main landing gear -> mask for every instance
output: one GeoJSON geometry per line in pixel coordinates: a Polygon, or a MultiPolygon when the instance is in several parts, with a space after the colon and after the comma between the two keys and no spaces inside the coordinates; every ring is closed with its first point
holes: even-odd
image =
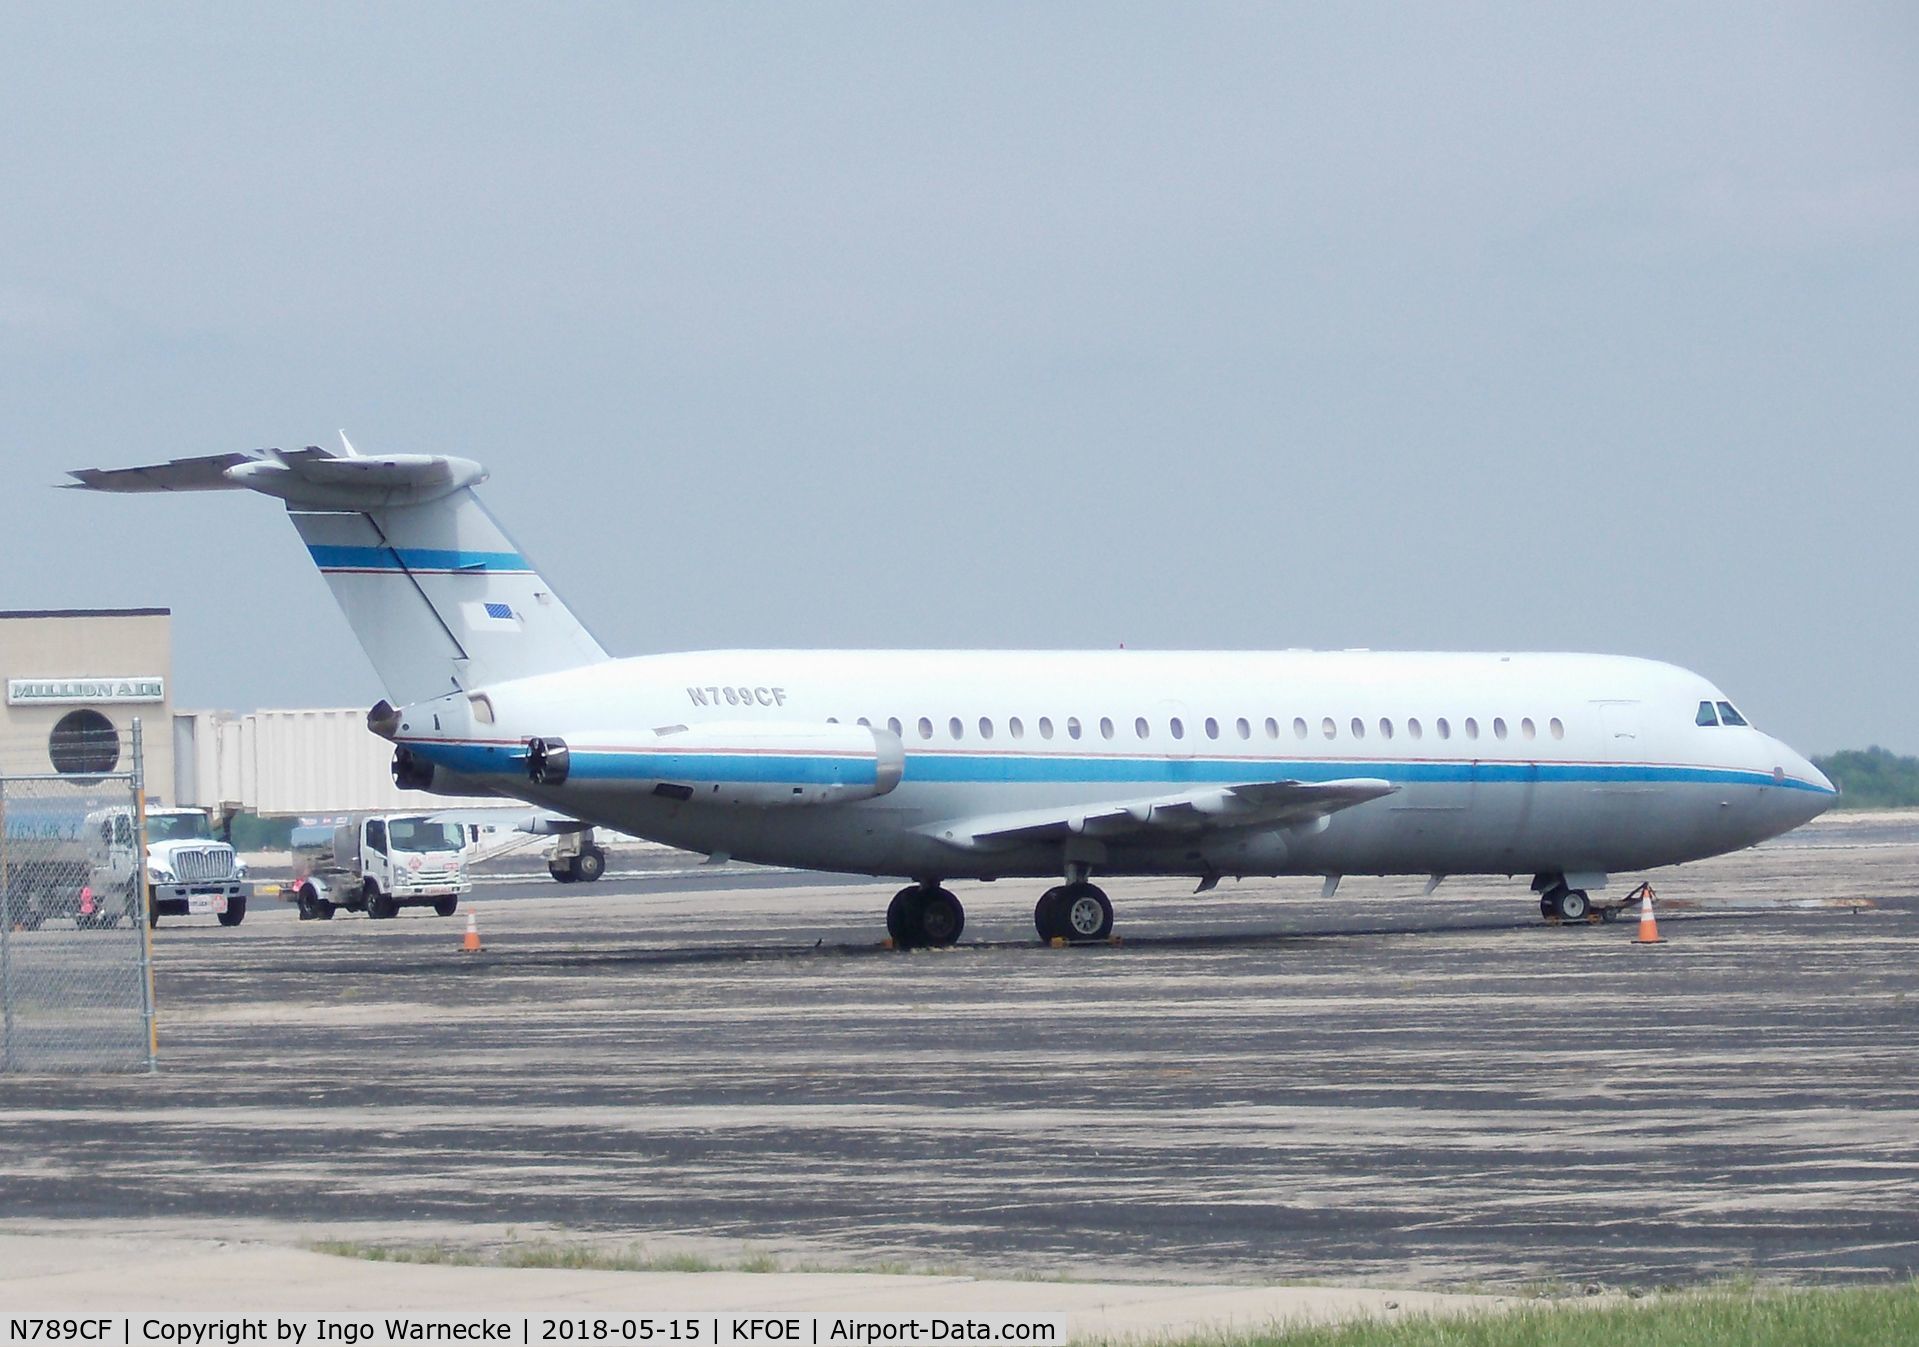
{"type": "Polygon", "coordinates": [[[1037,902],[1034,914],[1035,927],[1042,941],[1061,939],[1071,942],[1090,942],[1106,940],[1113,927],[1113,905],[1102,890],[1082,878],[1046,891],[1037,902]]]}
{"type": "MultiPolygon", "coordinates": [[[[958,941],[965,927],[965,912],[958,898],[932,880],[900,890],[890,902],[886,917],[887,932],[896,949],[949,947],[958,941]]],[[[1105,942],[1114,924],[1113,906],[1103,891],[1086,880],[1084,870],[1069,872],[1069,882],[1045,891],[1034,910],[1035,927],[1042,941],[1063,940],[1070,943],[1105,942]]]]}
{"type": "Polygon", "coordinates": [[[957,898],[934,881],[902,889],[890,903],[886,918],[887,931],[896,948],[946,947],[956,943],[964,929],[965,919],[964,909],[957,898]]]}

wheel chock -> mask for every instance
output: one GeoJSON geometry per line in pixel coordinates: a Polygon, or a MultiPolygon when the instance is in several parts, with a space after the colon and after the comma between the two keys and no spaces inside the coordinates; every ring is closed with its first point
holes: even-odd
{"type": "Polygon", "coordinates": [[[890,951],[897,948],[895,941],[890,935],[879,942],[879,948],[890,951]]]}
{"type": "Polygon", "coordinates": [[[1111,946],[1118,946],[1123,944],[1123,936],[1116,935],[1109,935],[1106,942],[1111,946]]]}
{"type": "Polygon", "coordinates": [[[1068,943],[1065,937],[1059,936],[1053,936],[1047,942],[1050,947],[1058,949],[1067,947],[1068,943]]]}

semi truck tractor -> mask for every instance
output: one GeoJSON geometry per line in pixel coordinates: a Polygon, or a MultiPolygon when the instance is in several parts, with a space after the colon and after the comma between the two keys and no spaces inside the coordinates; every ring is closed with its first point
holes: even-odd
{"type": "Polygon", "coordinates": [[[111,908],[116,898],[124,906],[137,889],[136,875],[144,878],[148,898],[147,918],[156,927],[161,916],[214,915],[222,926],[238,926],[245,918],[250,887],[247,871],[228,842],[214,836],[209,813],[200,809],[149,804],[145,811],[146,847],[143,855],[135,856],[134,819],[131,808],[119,807],[98,811],[87,818],[85,838],[93,863],[91,885],[95,899],[111,908]]]}
{"type": "Polygon", "coordinates": [[[463,823],[437,821],[422,815],[373,815],[334,825],[296,828],[292,836],[291,878],[284,892],[297,904],[300,920],[329,920],[340,908],[363,912],[372,919],[392,919],[403,906],[430,906],[439,916],[453,916],[460,897],[471,889],[464,856],[468,837],[463,823]]]}
{"type": "Polygon", "coordinates": [[[144,851],[137,844],[135,812],[130,804],[85,811],[50,801],[11,801],[5,828],[8,847],[6,886],[7,920],[30,930],[50,919],[71,918],[81,927],[114,926],[124,917],[138,921],[144,896],[148,921],[156,926],[160,915],[215,915],[223,926],[239,925],[245,916],[249,886],[246,871],[227,842],[214,837],[206,811],[153,804],[146,807],[147,839],[144,851]]]}

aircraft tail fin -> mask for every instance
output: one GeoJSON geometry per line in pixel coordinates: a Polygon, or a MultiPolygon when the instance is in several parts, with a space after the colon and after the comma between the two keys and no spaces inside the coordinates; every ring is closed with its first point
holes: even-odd
{"type": "Polygon", "coordinates": [[[607,653],[539,575],[473,493],[487,473],[471,460],[439,455],[335,456],[314,446],[300,451],[218,455],[138,468],[74,471],[75,486],[118,493],[247,488],[280,498],[393,701],[399,705],[506,680],[571,668],[607,659],[607,653]]]}

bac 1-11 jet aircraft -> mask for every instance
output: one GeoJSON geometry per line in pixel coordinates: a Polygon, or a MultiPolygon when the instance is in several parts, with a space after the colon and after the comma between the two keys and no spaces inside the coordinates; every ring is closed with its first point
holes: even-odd
{"type": "Polygon", "coordinates": [[[1638,658],[1544,653],[813,651],[744,650],[611,658],[477,500],[482,466],[457,456],[354,454],[350,446],[190,458],[148,467],[75,472],[79,486],[111,492],[249,489],[281,499],[389,693],[369,714],[369,728],[395,743],[394,776],[404,786],[451,794],[495,794],[688,850],[766,864],[910,879],[887,910],[887,930],[901,946],[950,944],[962,934],[964,911],[943,880],[1052,877],[1034,912],[1041,937],[1098,940],[1112,930],[1112,906],[1092,876],[1183,875],[1210,889],[1222,876],[1323,875],[1328,893],[1348,874],[1462,874],[1529,875],[1545,915],[1580,919],[1609,874],[1695,860],[1751,845],[1808,821],[1833,803],[1833,785],[1800,754],[1749,724],[1722,690],[1690,671],[1638,658]]]}

